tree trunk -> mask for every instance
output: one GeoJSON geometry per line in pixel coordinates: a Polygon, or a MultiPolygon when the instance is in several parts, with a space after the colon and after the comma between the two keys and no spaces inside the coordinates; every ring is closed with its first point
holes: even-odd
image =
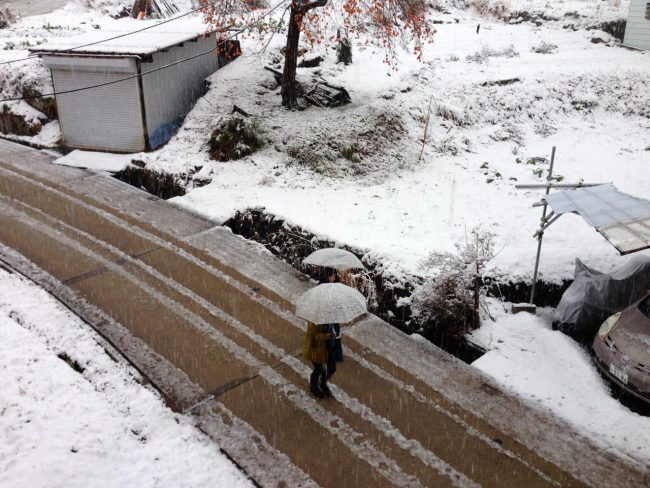
{"type": "Polygon", "coordinates": [[[480,325],[480,283],[479,264],[477,260],[476,267],[476,273],[474,281],[474,315],[473,320],[474,322],[473,327],[477,329],[480,325]]]}
{"type": "Polygon", "coordinates": [[[302,19],[302,13],[299,4],[294,1],[291,6],[289,24],[285,54],[285,60],[283,73],[281,93],[282,95],[282,105],[287,108],[291,109],[297,107],[298,90],[296,80],[296,72],[300,31],[299,23],[302,19]]]}

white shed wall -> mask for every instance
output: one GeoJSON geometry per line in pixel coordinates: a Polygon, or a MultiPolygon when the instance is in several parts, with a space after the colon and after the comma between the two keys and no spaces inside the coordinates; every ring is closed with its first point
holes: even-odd
{"type": "Polygon", "coordinates": [[[650,0],[630,0],[629,13],[627,21],[624,40],[624,44],[638,48],[650,50],[650,20],[645,18],[647,5],[650,3],[650,0]]]}
{"type": "MultiPolygon", "coordinates": [[[[143,76],[142,81],[148,137],[150,146],[154,148],[166,142],[199,97],[204,93],[204,80],[219,68],[219,58],[216,52],[143,76]]],[[[140,67],[143,72],[209,51],[216,47],[216,37],[214,33],[204,38],[199,38],[195,41],[186,42],[181,46],[173,46],[166,52],[162,51],[154,53],[150,63],[143,62],[140,67]]]]}
{"type": "MultiPolygon", "coordinates": [[[[70,147],[95,150],[122,152],[137,152],[145,150],[145,136],[143,126],[139,86],[136,78],[109,85],[57,96],[57,106],[65,144],[70,147]]],[[[52,57],[46,56],[43,61],[51,68],[55,91],[60,92],[96,85],[128,77],[137,73],[136,58],[126,58],[52,57]]]]}

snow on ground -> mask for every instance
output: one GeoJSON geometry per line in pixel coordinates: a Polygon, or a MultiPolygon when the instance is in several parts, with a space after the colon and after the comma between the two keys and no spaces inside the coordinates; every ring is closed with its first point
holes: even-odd
{"type": "Polygon", "coordinates": [[[634,413],[611,396],[609,386],[600,376],[588,353],[569,337],[551,328],[551,309],[538,309],[539,316],[526,313],[511,314],[506,311],[506,305],[493,299],[490,304],[490,312],[495,321],[485,320],[481,328],[471,333],[473,341],[489,351],[472,365],[492,377],[505,388],[563,419],[575,427],[577,431],[585,433],[603,448],[650,468],[650,418],[634,413]]]}
{"type": "MultiPolygon", "coordinates": [[[[212,88],[190,113],[176,136],[163,149],[138,157],[151,169],[195,177],[201,183],[173,202],[223,222],[237,211],[260,207],[319,236],[370,251],[393,273],[419,273],[421,260],[430,252],[450,250],[474,225],[495,232],[497,253],[491,273],[513,280],[530,280],[536,246],[532,236],[539,223],[540,209],[530,207],[542,196],[540,191],[516,191],[514,183],[541,182],[546,178],[552,146],[558,147],[554,172],[566,181],[612,182],[621,190],[642,198],[650,198],[650,105],[648,53],[628,51],[616,43],[592,44],[590,26],[626,17],[628,1],[574,0],[550,3],[545,0],[477,1],[437,0],[432,15],[441,22],[433,44],[425,48],[423,64],[402,52],[397,73],[383,65],[383,52],[355,42],[352,66],[336,65],[333,51],[315,50],[326,58],[320,68],[298,69],[298,79],[310,87],[316,75],[347,88],[354,102],[346,107],[288,112],[280,107],[279,89],[264,66],[280,67],[281,37],[264,54],[254,54],[258,46],[243,40],[244,56],[211,76],[212,88]],[[207,145],[212,130],[230,114],[234,104],[251,113],[266,144],[262,150],[241,160],[223,163],[210,160],[207,145]],[[532,12],[533,22],[524,21],[525,13],[510,17],[512,12],[532,12]],[[468,5],[485,6],[485,15],[468,5]],[[426,120],[430,119],[423,151],[426,120]]],[[[495,321],[474,332],[474,339],[491,350],[474,364],[512,390],[560,416],[607,449],[648,465],[650,421],[627,410],[612,398],[586,352],[561,333],[550,330],[549,320],[524,314],[513,316],[497,310],[503,304],[492,304],[495,321]]],[[[601,271],[612,270],[625,260],[577,215],[565,215],[545,234],[540,271],[541,279],[552,282],[572,277],[575,256],[601,271]]],[[[72,36],[98,27],[109,30],[116,21],[75,3],[45,16],[27,18],[0,33],[0,61],[26,56],[25,48],[54,36],[72,36]]],[[[93,389],[94,368],[88,366],[82,379],[37,342],[44,336],[51,345],[56,336],[31,326],[24,328],[5,317],[1,331],[12,341],[23,334],[15,347],[27,347],[27,356],[40,358],[29,369],[34,371],[47,361],[47,370],[26,377],[58,381],[48,375],[53,363],[86,387],[73,382],[72,388],[88,393],[103,414],[119,408],[113,396],[152,395],[123,375],[110,396],[93,389]]],[[[94,461],[101,453],[107,457],[97,469],[108,474],[121,454],[135,444],[130,429],[102,421],[117,434],[118,447],[99,436],[93,452],[75,432],[60,453],[73,461],[86,452],[94,461]],[[81,447],[76,454],[67,453],[68,445],[81,447]]],[[[175,450],[153,447],[154,441],[171,442],[163,427],[143,421],[141,404],[123,400],[133,408],[135,431],[146,432],[149,461],[175,450]]],[[[44,91],[52,87],[37,62],[13,70],[8,76],[38,77],[44,91]]],[[[184,436],[204,446],[187,424],[177,417],[184,436]]],[[[92,0],[106,12],[117,7],[120,0],[92,0]]],[[[1,85],[0,95],[13,95],[11,83],[1,85]]],[[[19,388],[25,381],[14,380],[2,388],[19,388]]],[[[20,367],[26,367],[11,350],[4,347],[20,367]]],[[[20,403],[21,415],[26,416],[30,405],[20,403]]],[[[87,357],[79,352],[78,362],[88,365],[87,357]]],[[[38,415],[54,415],[48,410],[38,409],[38,415]]],[[[57,428],[46,421],[39,428],[57,428]]]]}
{"type": "Polygon", "coordinates": [[[0,383],[0,467],[1,486],[60,487],[118,487],[127,486],[150,487],[191,487],[204,486],[245,487],[252,486],[208,438],[196,430],[186,417],[174,413],[164,406],[160,397],[140,384],[136,372],[111,358],[98,343],[98,336],[85,324],[44,291],[20,276],[0,269],[0,376],[4,379],[0,383]],[[78,372],[69,365],[76,363],[84,372],[78,372]],[[65,355],[69,363],[60,358],[65,355]]]}
{"type": "MultiPolygon", "coordinates": [[[[196,177],[211,183],[174,200],[180,205],[224,222],[237,211],[257,206],[315,234],[372,252],[394,272],[419,273],[421,260],[430,252],[449,250],[475,225],[494,232],[501,251],[493,263],[493,274],[514,280],[530,280],[536,247],[532,236],[539,222],[540,211],[531,207],[542,192],[514,190],[516,182],[541,182],[545,178],[552,145],[557,147],[556,173],[567,181],[614,182],[619,189],[641,197],[650,197],[650,173],[646,169],[650,147],[650,106],[648,53],[627,51],[615,43],[592,45],[587,27],[625,17],[628,3],[575,0],[551,5],[541,0],[486,1],[440,0],[431,15],[441,21],[433,44],[425,48],[423,64],[401,52],[398,72],[391,72],[383,62],[383,51],[355,43],[352,66],[336,65],[334,53],[322,48],[314,52],[326,57],[321,67],[299,69],[298,78],[310,86],[315,75],[348,88],[354,103],[337,109],[311,109],[290,113],[280,107],[279,90],[264,65],[280,66],[281,36],[260,56],[256,44],[244,40],[244,56],[211,77],[213,88],[188,116],[182,129],[165,147],[144,157],[151,169],[186,175],[200,169],[196,177]],[[207,143],[212,129],[230,113],[234,104],[252,113],[267,144],[261,151],[236,162],[219,163],[209,159],[207,143]],[[506,19],[514,12],[528,12],[540,16],[533,22],[509,24],[467,6],[480,5],[506,19]],[[427,117],[430,123],[424,152],[422,142],[427,117]],[[518,78],[513,83],[501,86],[493,82],[518,78]]],[[[49,14],[25,18],[0,32],[1,60],[25,56],[27,46],[57,42],[57,38],[146,25],[132,19],[115,20],[103,14],[122,5],[120,0],[71,3],[49,14]]],[[[550,283],[570,278],[576,255],[592,266],[606,270],[619,265],[622,259],[597,233],[576,216],[563,216],[546,234],[539,276],[550,283]]],[[[25,78],[44,91],[52,90],[47,74],[37,60],[13,65],[4,88],[0,79],[0,95],[16,95],[14,78],[25,78]]],[[[49,122],[34,142],[51,146],[59,138],[58,124],[49,122]]],[[[16,101],[11,110],[33,117],[33,108],[16,101]]],[[[184,12],[192,3],[181,2],[184,12]]]]}
{"type": "MultiPolygon", "coordinates": [[[[150,168],[186,174],[200,167],[199,178],[212,182],[174,200],[178,204],[223,222],[239,210],[260,207],[319,236],[377,253],[382,261],[411,273],[419,273],[421,260],[432,250],[449,250],[475,225],[496,233],[498,248],[504,247],[494,262],[494,274],[515,280],[531,278],[536,246],[532,236],[538,225],[541,210],[530,206],[541,198],[542,191],[516,191],[515,183],[545,181],[552,145],[557,147],[555,173],[566,181],[613,182],[619,189],[647,199],[650,195],[650,174],[647,170],[650,146],[650,95],[645,88],[650,81],[647,53],[628,51],[616,45],[591,44],[589,31],[563,29],[562,23],[508,25],[467,12],[453,12],[458,24],[444,14],[433,44],[426,48],[424,64],[403,54],[399,71],[389,76],[380,51],[356,46],[351,67],[336,65],[332,52],[327,52],[322,67],[299,70],[298,77],[309,85],[312,73],[349,89],[354,103],[338,109],[309,108],[301,112],[288,112],[280,107],[279,91],[263,67],[274,62],[273,48],[267,55],[243,57],[211,76],[213,88],[188,116],[182,129],[168,145],[146,158],[150,168]],[[244,160],[222,163],[209,160],[207,145],[209,130],[229,115],[234,104],[255,115],[267,146],[244,160]],[[428,139],[421,161],[422,138],[430,100],[431,110],[428,139]],[[532,52],[545,43],[555,45],[551,53],[532,52]],[[493,82],[515,78],[520,80],[503,86],[493,82]],[[344,156],[351,149],[359,158],[344,156]]],[[[577,216],[564,216],[546,233],[540,276],[549,283],[571,278],[575,256],[604,271],[620,264],[622,260],[603,238],[577,216]]],[[[597,17],[599,2],[574,2],[591,8],[592,18],[597,17]]],[[[255,47],[244,43],[244,52],[250,53],[255,47]]]]}

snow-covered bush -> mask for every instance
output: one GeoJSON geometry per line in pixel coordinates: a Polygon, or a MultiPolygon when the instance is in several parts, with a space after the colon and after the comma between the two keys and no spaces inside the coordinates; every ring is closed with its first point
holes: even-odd
{"type": "Polygon", "coordinates": [[[482,16],[492,16],[499,19],[503,19],[506,18],[510,10],[508,1],[503,0],[471,0],[470,5],[473,8],[482,16]]]}
{"type": "Polygon", "coordinates": [[[471,0],[430,0],[430,6],[433,10],[442,11],[442,12],[447,11],[450,9],[466,10],[469,6],[471,0]]]}
{"type": "Polygon", "coordinates": [[[114,17],[119,17],[127,15],[130,13],[133,2],[129,0],[81,0],[81,5],[90,10],[114,17]]]}
{"type": "Polygon", "coordinates": [[[493,49],[486,45],[480,51],[476,51],[474,54],[465,56],[468,62],[475,62],[480,64],[488,61],[490,57],[503,57],[510,58],[519,56],[519,52],[515,48],[513,45],[507,47],[502,49],[493,49]]]}
{"type": "Polygon", "coordinates": [[[466,125],[465,117],[462,111],[455,107],[453,107],[443,103],[439,104],[436,104],[436,115],[437,115],[444,119],[452,122],[456,125],[461,126],[466,125]]]}
{"type": "Polygon", "coordinates": [[[486,289],[483,280],[486,266],[494,256],[494,234],[474,227],[464,241],[456,244],[456,252],[432,252],[423,263],[423,267],[433,273],[415,291],[410,300],[414,317],[422,324],[432,323],[439,327],[465,332],[469,329],[479,327],[479,310],[484,304],[486,289]]]}
{"type": "Polygon", "coordinates": [[[292,135],[286,151],[293,164],[297,163],[301,166],[317,173],[331,177],[366,176],[376,179],[384,178],[392,172],[396,166],[405,161],[404,150],[401,142],[407,130],[403,116],[400,112],[386,106],[376,106],[353,112],[343,113],[339,112],[336,124],[317,122],[309,125],[303,132],[292,135]]]}
{"type": "Polygon", "coordinates": [[[214,159],[223,162],[242,158],[253,153],[263,146],[264,142],[259,133],[259,126],[254,122],[250,122],[239,117],[234,117],[220,123],[213,132],[209,140],[210,156],[214,159]]]}
{"type": "MultiPolygon", "coordinates": [[[[80,3],[89,10],[93,10],[114,17],[121,17],[129,15],[133,6],[133,0],[81,0],[80,3]]],[[[184,13],[198,6],[198,2],[194,0],[168,0],[165,2],[159,2],[162,6],[169,7],[169,11],[177,10],[177,13],[184,13]]]]}
{"type": "Polygon", "coordinates": [[[532,47],[531,50],[532,52],[540,54],[548,54],[555,53],[558,47],[557,45],[543,41],[542,40],[541,44],[532,47]]]}
{"type": "Polygon", "coordinates": [[[26,97],[26,100],[9,101],[0,105],[0,133],[11,134],[26,136],[34,136],[40,133],[43,126],[50,121],[57,118],[56,104],[54,97],[41,97],[41,94],[52,91],[49,74],[40,61],[35,64],[17,66],[10,69],[0,70],[0,98],[15,98],[26,97]]]}

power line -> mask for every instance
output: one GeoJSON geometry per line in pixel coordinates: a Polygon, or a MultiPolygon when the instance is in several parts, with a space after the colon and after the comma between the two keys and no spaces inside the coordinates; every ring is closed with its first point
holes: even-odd
{"type": "Polygon", "coordinates": [[[34,95],[25,97],[19,97],[0,100],[0,103],[6,102],[40,98],[73,93],[105,86],[114,84],[136,78],[142,76],[186,62],[211,53],[218,49],[219,45],[237,35],[237,33],[219,42],[219,44],[214,48],[202,53],[165,65],[159,67],[151,70],[142,72],[137,74],[103,83],[86,87],[38,95],[34,95]]]}
{"type": "Polygon", "coordinates": [[[282,5],[287,0],[282,0],[264,15],[255,21],[246,25],[235,33],[224,39],[219,40],[216,47],[205,52],[164,65],[157,68],[126,77],[95,85],[59,92],[55,92],[44,94],[12,98],[0,100],[0,103],[32,99],[42,98],[72,93],[78,92],[110,85],[136,78],[168,68],[209,54],[217,50],[219,46],[230,40],[238,35],[243,31],[251,27],[258,21],[270,15],[282,5]]]}
{"type": "MultiPolygon", "coordinates": [[[[106,42],[124,37],[148,30],[168,23],[179,19],[206,8],[214,5],[223,0],[215,0],[211,2],[208,2],[202,6],[179,15],[170,19],[159,22],[153,25],[104,39],[97,41],[73,47],[61,52],[68,52],[106,42]]],[[[0,65],[9,64],[38,58],[38,56],[32,55],[27,57],[19,59],[0,62],[0,65]]]]}

